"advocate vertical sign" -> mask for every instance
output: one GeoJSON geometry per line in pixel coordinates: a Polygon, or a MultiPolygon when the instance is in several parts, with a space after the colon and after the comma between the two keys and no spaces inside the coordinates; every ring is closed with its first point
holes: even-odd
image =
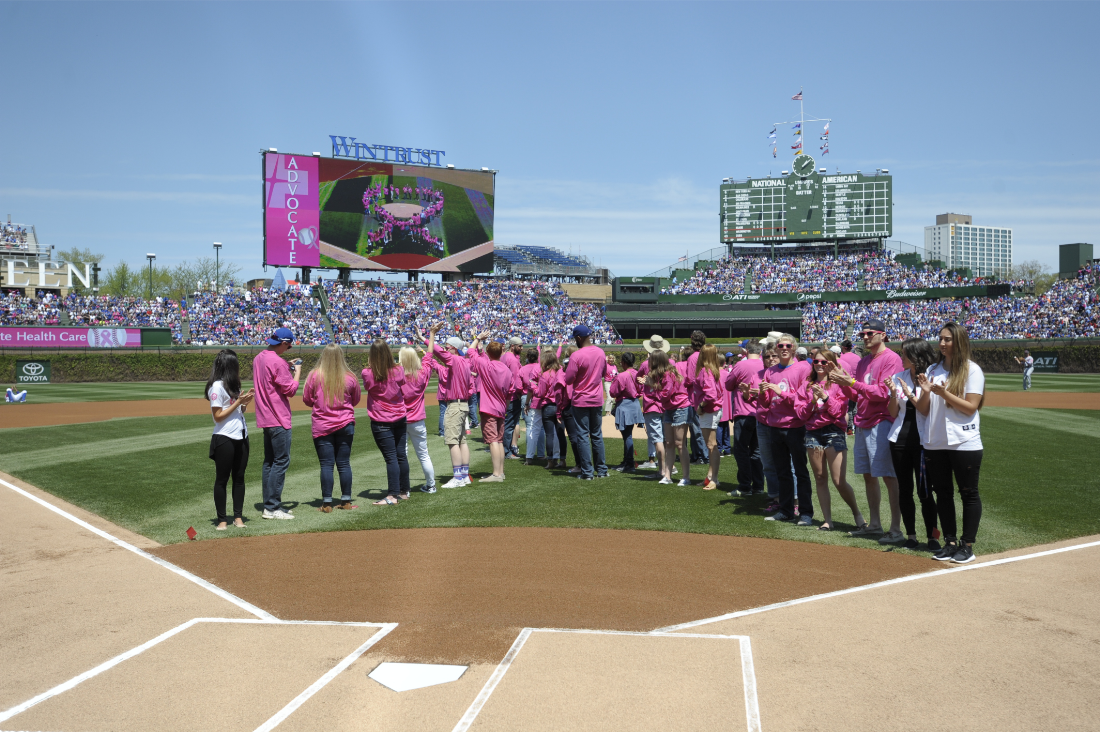
{"type": "Polygon", "coordinates": [[[320,265],[319,214],[319,160],[312,156],[290,155],[264,152],[263,156],[264,176],[264,263],[278,266],[315,267],[320,265]]]}

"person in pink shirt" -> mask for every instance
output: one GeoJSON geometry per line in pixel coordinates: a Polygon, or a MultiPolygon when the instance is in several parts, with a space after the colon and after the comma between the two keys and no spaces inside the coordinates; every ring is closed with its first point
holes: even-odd
{"type": "Polygon", "coordinates": [[[542,431],[545,437],[546,452],[548,459],[547,468],[552,469],[565,466],[566,460],[565,435],[564,427],[560,417],[559,404],[562,400],[565,388],[561,380],[560,366],[557,355],[548,348],[543,352],[540,372],[531,372],[531,386],[533,390],[533,409],[536,413],[536,418],[542,421],[542,431]]]}
{"type": "Polygon", "coordinates": [[[614,401],[610,395],[610,387],[618,373],[618,365],[614,354],[608,353],[606,357],[607,364],[604,376],[604,390],[605,394],[604,409],[604,413],[608,415],[612,414],[614,406],[614,401]]]}
{"type": "MultiPolygon", "coordinates": [[[[637,379],[641,388],[642,406],[648,441],[648,461],[638,467],[645,469],[656,469],[657,473],[655,477],[659,479],[664,475],[663,464],[665,459],[664,444],[663,411],[658,392],[648,389],[645,378],[650,367],[648,358],[637,368],[637,379]]],[[[661,336],[655,335],[643,343],[643,347],[650,354],[658,350],[668,353],[672,345],[661,336]]]]}
{"type": "Polygon", "coordinates": [[[405,384],[405,371],[396,364],[388,344],[383,339],[376,339],[371,346],[367,367],[362,372],[362,378],[367,397],[367,409],[371,422],[372,435],[383,456],[386,466],[388,492],[385,497],[373,505],[392,505],[409,498],[409,467],[407,457],[407,415],[404,392],[405,384]]]}
{"type": "MultiPolygon", "coordinates": [[[[859,362],[860,356],[853,352],[853,345],[851,340],[845,339],[836,348],[840,351],[834,350],[834,353],[838,353],[838,360],[841,367],[850,374],[853,373],[859,362]]],[[[855,434],[854,429],[854,418],[856,406],[856,402],[853,398],[848,401],[847,420],[847,435],[851,436],[855,434]]]]}
{"type": "Polygon", "coordinates": [[[526,454],[525,465],[534,465],[534,460],[546,457],[542,415],[536,408],[534,403],[538,377],[542,371],[539,362],[539,351],[535,349],[529,349],[525,355],[526,363],[520,368],[514,386],[522,395],[522,400],[525,405],[524,414],[524,419],[526,426],[526,454]]]}
{"type": "Polygon", "coordinates": [[[812,360],[812,370],[808,378],[800,401],[796,407],[799,417],[805,421],[806,433],[805,441],[808,460],[815,479],[817,495],[823,521],[817,530],[828,531],[833,529],[829,483],[830,476],[839,494],[851,510],[857,527],[865,525],[855,498],[854,490],[846,479],[846,453],[848,449],[845,434],[847,403],[848,399],[841,386],[828,380],[828,369],[839,364],[836,354],[828,350],[817,350],[812,360]]]}
{"type": "Polygon", "coordinates": [[[863,324],[860,334],[863,339],[866,353],[852,373],[840,366],[834,367],[829,374],[830,381],[843,387],[846,395],[857,402],[855,419],[854,470],[864,476],[871,523],[859,527],[849,534],[856,536],[864,536],[882,533],[880,512],[881,494],[878,478],[882,478],[887,487],[891,511],[890,529],[880,543],[904,542],[905,538],[900,529],[900,509],[898,484],[890,450],[889,435],[893,421],[888,404],[890,395],[884,380],[903,369],[901,358],[886,346],[887,339],[884,322],[872,318],[863,324]]]}
{"type": "Polygon", "coordinates": [[[580,472],[579,479],[607,478],[608,470],[605,462],[602,429],[602,409],[604,401],[603,379],[606,372],[606,357],[603,351],[590,343],[592,332],[588,326],[581,324],[572,329],[578,350],[571,355],[564,377],[564,383],[573,387],[571,412],[577,428],[576,443],[580,472]]]}
{"type": "Polygon", "coordinates": [[[404,346],[399,352],[399,362],[405,373],[405,398],[408,442],[411,442],[425,478],[425,484],[419,489],[426,493],[436,493],[434,466],[429,453],[427,439],[425,393],[432,371],[431,365],[434,359],[430,355],[421,360],[416,350],[404,346]]]}
{"type": "MultiPolygon", "coordinates": [[[[717,428],[722,418],[721,405],[724,389],[721,385],[717,349],[713,344],[704,344],[697,353],[694,365],[695,370],[691,378],[691,387],[695,394],[694,406],[703,440],[707,448],[709,457],[709,466],[703,489],[713,490],[719,487],[718,478],[721,458],[721,454],[717,447],[717,428]]],[[[690,358],[687,369],[691,370],[690,358]]]]}
{"type": "Polygon", "coordinates": [[[469,414],[469,400],[472,393],[472,378],[469,361],[460,354],[465,344],[459,337],[447,338],[445,349],[435,344],[435,336],[445,324],[441,322],[431,327],[427,352],[437,360],[440,370],[446,372],[447,387],[446,396],[449,401],[444,419],[444,442],[448,446],[454,473],[452,479],[443,485],[444,488],[459,488],[470,484],[469,473],[470,458],[466,432],[466,421],[469,414]]]}
{"type": "Polygon", "coordinates": [[[640,394],[636,371],[633,367],[635,362],[634,353],[624,352],[619,356],[622,369],[617,371],[609,390],[609,396],[614,402],[613,412],[616,426],[622,436],[624,448],[623,462],[615,469],[619,472],[630,473],[635,472],[635,463],[633,434],[635,427],[644,425],[644,418],[639,399],[640,394]]]}
{"type": "Polygon", "coordinates": [[[732,393],[724,387],[725,381],[735,364],[744,357],[744,349],[736,346],[734,350],[726,353],[720,371],[719,381],[722,395],[722,414],[718,430],[718,448],[723,457],[732,455],[732,445],[730,428],[732,421],[733,410],[732,405],[732,393]]]}
{"type": "MultiPolygon", "coordinates": [[[[737,476],[738,486],[728,494],[734,496],[748,496],[764,493],[766,468],[762,461],[757,429],[757,408],[748,396],[758,394],[765,366],[761,358],[761,347],[758,342],[750,341],[744,345],[745,359],[734,364],[725,378],[724,385],[731,397],[733,430],[731,447],[737,466],[737,476]]],[[[773,471],[772,481],[778,497],[778,483],[773,471]]]]}
{"type": "Polygon", "coordinates": [[[292,347],[294,336],[288,328],[278,328],[267,341],[268,347],[254,357],[252,366],[255,397],[256,424],[264,433],[264,458],[262,470],[262,487],[264,506],[262,519],[294,519],[293,514],[283,508],[281,498],[290,459],[292,421],[289,398],[297,393],[301,372],[301,359],[295,359],[289,364],[281,356],[292,347]]]}
{"type": "Polygon", "coordinates": [[[507,349],[502,355],[499,361],[509,368],[513,378],[512,388],[513,394],[512,398],[508,405],[507,413],[505,417],[504,440],[507,450],[506,459],[520,459],[518,448],[518,437],[517,428],[520,420],[523,416],[522,400],[524,391],[520,386],[519,378],[519,372],[522,366],[521,359],[523,352],[523,340],[518,337],[510,337],[507,349]]]}
{"type": "Polygon", "coordinates": [[[352,503],[352,474],[350,458],[355,429],[355,406],[361,401],[361,390],[355,374],[348,368],[343,350],[339,345],[329,344],[322,352],[317,365],[306,378],[303,394],[303,403],[312,408],[312,435],[319,461],[322,498],[321,512],[331,513],[333,509],[334,465],[339,475],[341,488],[341,503],[336,507],[345,510],[356,508],[352,503]]]}
{"type": "Polygon", "coordinates": [[[503,482],[505,478],[504,469],[505,452],[504,445],[504,432],[505,416],[512,401],[513,375],[510,368],[500,360],[503,349],[502,343],[490,342],[486,345],[485,354],[480,351],[480,344],[491,336],[488,330],[478,335],[469,350],[471,363],[481,377],[482,387],[481,412],[482,435],[490,450],[493,471],[491,475],[481,478],[479,482],[503,482]]]}
{"type": "Polygon", "coordinates": [[[800,396],[810,369],[810,363],[797,361],[795,357],[796,342],[792,335],[782,334],[777,340],[775,348],[779,356],[779,364],[766,369],[762,378],[758,395],[757,406],[762,458],[766,464],[769,460],[775,465],[779,487],[779,506],[778,511],[764,520],[795,521],[796,490],[798,510],[797,521],[800,526],[812,526],[813,508],[812,495],[805,448],[805,422],[798,417],[795,406],[800,396]],[[793,478],[786,468],[793,463],[793,478]]]}
{"type": "Polygon", "coordinates": [[[684,486],[690,485],[690,465],[689,450],[684,437],[687,426],[689,404],[684,377],[680,369],[681,365],[670,361],[668,356],[662,349],[651,353],[648,360],[649,366],[645,381],[645,388],[656,396],[662,407],[665,458],[662,462],[662,474],[659,484],[667,485],[672,483],[671,473],[676,454],[680,454],[683,476],[679,485],[684,486]]]}

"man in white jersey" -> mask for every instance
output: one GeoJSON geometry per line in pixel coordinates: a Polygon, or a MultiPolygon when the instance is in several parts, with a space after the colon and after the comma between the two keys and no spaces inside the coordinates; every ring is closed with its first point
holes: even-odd
{"type": "Polygon", "coordinates": [[[1030,350],[1025,350],[1023,358],[1019,357],[1015,357],[1016,362],[1023,365],[1023,390],[1026,391],[1031,388],[1032,380],[1032,375],[1034,371],[1034,359],[1030,354],[1030,350]]]}

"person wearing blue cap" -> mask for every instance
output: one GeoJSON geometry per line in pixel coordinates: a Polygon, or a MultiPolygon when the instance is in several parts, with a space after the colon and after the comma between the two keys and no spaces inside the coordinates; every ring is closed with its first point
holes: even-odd
{"type": "Polygon", "coordinates": [[[594,477],[603,478],[608,476],[602,433],[602,415],[604,400],[603,382],[606,371],[606,356],[600,348],[590,344],[591,328],[582,324],[575,327],[572,333],[578,349],[571,356],[563,378],[565,384],[573,386],[572,407],[573,418],[577,427],[576,447],[581,479],[590,480],[594,477]]]}
{"type": "Polygon", "coordinates": [[[283,508],[281,498],[286,474],[290,460],[291,434],[291,412],[288,398],[297,394],[301,373],[301,358],[295,359],[288,365],[281,355],[292,347],[294,335],[288,328],[280,327],[266,341],[269,347],[254,357],[252,365],[255,397],[256,424],[264,433],[264,457],[262,471],[262,491],[264,502],[263,519],[294,519],[293,514],[283,508]]]}

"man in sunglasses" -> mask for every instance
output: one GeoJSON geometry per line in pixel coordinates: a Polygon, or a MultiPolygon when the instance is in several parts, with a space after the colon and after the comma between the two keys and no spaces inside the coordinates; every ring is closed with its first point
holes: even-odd
{"type": "Polygon", "coordinates": [[[898,500],[898,485],[890,452],[888,434],[893,421],[888,408],[889,392],[884,380],[903,369],[900,357],[886,346],[887,339],[885,325],[881,320],[871,319],[863,323],[860,334],[866,352],[851,374],[840,365],[830,369],[829,380],[842,386],[847,395],[856,401],[854,459],[854,471],[863,474],[871,521],[851,532],[851,536],[863,536],[883,533],[880,515],[881,492],[878,479],[883,478],[889,492],[891,511],[890,537],[897,535],[904,539],[899,529],[900,507],[898,500]]]}

